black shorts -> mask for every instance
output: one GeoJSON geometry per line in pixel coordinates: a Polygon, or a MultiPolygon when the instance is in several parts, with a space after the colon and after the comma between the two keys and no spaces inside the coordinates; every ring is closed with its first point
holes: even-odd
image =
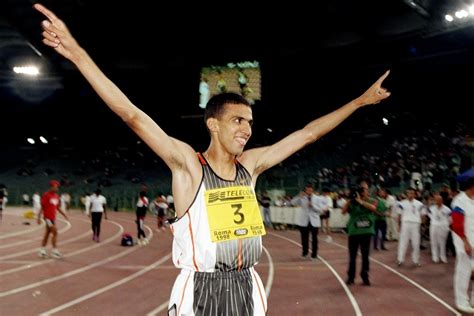
{"type": "Polygon", "coordinates": [[[330,217],[330,213],[331,212],[327,211],[325,212],[321,215],[320,216],[321,219],[329,219],[330,217]]]}
{"type": "Polygon", "coordinates": [[[158,208],[158,212],[157,216],[161,218],[165,217],[165,209],[161,208],[158,208]]]}
{"type": "Polygon", "coordinates": [[[44,219],[47,226],[47,227],[51,227],[55,225],[55,221],[47,218],[44,219]]]}

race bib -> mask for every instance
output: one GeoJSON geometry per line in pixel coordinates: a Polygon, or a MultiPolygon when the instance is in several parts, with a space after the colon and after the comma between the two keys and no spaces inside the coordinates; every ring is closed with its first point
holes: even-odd
{"type": "Polygon", "coordinates": [[[367,228],[371,226],[372,222],[368,219],[361,219],[357,221],[356,220],[355,226],[358,228],[367,228]]]}
{"type": "Polygon", "coordinates": [[[217,242],[265,235],[265,231],[259,207],[253,189],[248,186],[236,186],[207,190],[205,193],[205,200],[207,211],[211,237],[212,242],[217,242]]]}

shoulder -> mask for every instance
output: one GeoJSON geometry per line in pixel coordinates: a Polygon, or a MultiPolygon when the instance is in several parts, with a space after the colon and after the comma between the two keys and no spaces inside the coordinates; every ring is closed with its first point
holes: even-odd
{"type": "Polygon", "coordinates": [[[453,209],[455,206],[462,205],[466,202],[465,201],[464,193],[460,193],[452,200],[451,205],[453,209]]]}

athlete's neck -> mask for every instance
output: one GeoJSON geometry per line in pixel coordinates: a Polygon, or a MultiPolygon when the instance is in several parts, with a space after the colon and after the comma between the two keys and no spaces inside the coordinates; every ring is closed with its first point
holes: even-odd
{"type": "Polygon", "coordinates": [[[223,153],[216,150],[211,149],[213,148],[208,148],[203,154],[203,155],[215,173],[219,176],[224,179],[234,179],[236,174],[235,161],[235,156],[228,153],[223,153]]]}

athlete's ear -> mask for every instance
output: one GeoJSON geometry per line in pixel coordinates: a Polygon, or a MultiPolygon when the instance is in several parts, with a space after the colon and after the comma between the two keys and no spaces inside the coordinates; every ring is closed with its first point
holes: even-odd
{"type": "Polygon", "coordinates": [[[212,118],[208,118],[206,123],[208,128],[210,132],[217,132],[218,128],[218,122],[216,118],[210,117],[212,118]]]}

